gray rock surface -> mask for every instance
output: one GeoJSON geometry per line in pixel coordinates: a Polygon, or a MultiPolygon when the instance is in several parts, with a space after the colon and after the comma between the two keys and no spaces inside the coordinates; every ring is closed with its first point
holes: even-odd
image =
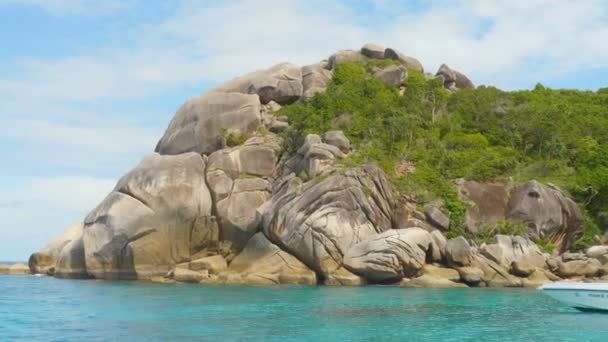
{"type": "Polygon", "coordinates": [[[425,216],[429,223],[430,223],[438,229],[444,231],[449,230],[450,226],[450,220],[440,209],[435,206],[431,205],[427,205],[424,209],[425,216]]]}
{"type": "Polygon", "coordinates": [[[217,226],[211,216],[211,197],[205,181],[205,162],[198,153],[188,153],[175,156],[163,156],[155,153],[147,156],[137,167],[120,179],[114,189],[84,220],[84,234],[83,238],[87,273],[96,278],[148,278],[165,274],[177,264],[190,260],[191,255],[217,241],[218,235],[217,226]]]}
{"type": "Polygon", "coordinates": [[[473,252],[469,244],[465,238],[461,236],[448,240],[445,249],[446,261],[448,266],[458,267],[459,266],[467,266],[471,265],[472,255],[473,257],[473,252]]]}
{"type": "Polygon", "coordinates": [[[358,51],[350,50],[343,50],[337,52],[329,57],[328,64],[328,69],[331,70],[335,69],[339,65],[346,62],[362,62],[367,60],[368,58],[366,57],[358,51]]]}
{"type": "Polygon", "coordinates": [[[484,272],[480,268],[468,266],[466,267],[460,267],[457,269],[460,275],[460,279],[462,282],[471,286],[476,286],[480,284],[484,278],[484,272]]]}
{"type": "Polygon", "coordinates": [[[309,268],[292,255],[282,250],[276,245],[272,243],[261,232],[254,235],[243,250],[230,264],[228,271],[237,274],[242,279],[242,283],[255,284],[298,284],[315,285],[317,281],[315,273],[309,268]]]}
{"type": "Polygon", "coordinates": [[[449,280],[448,279],[435,277],[426,274],[419,277],[411,279],[405,279],[401,281],[399,285],[402,287],[411,288],[466,288],[467,285],[449,280]]]}
{"type": "Polygon", "coordinates": [[[351,247],[344,256],[344,266],[352,272],[375,282],[398,281],[404,277],[411,277],[417,275],[427,260],[427,253],[431,250],[433,241],[429,233],[419,228],[397,229],[392,229],[371,237],[351,247]]]}
{"type": "Polygon", "coordinates": [[[349,152],[351,147],[349,139],[346,137],[342,131],[329,131],[324,134],[323,141],[327,144],[337,147],[341,151],[346,154],[349,152]]]}
{"type": "Polygon", "coordinates": [[[71,241],[63,247],[58,256],[54,274],[54,276],[58,278],[81,279],[88,278],[88,273],[87,273],[83,238],[84,230],[84,226],[82,223],[77,226],[79,228],[71,241]]]}
{"type": "Polygon", "coordinates": [[[225,259],[222,255],[214,255],[190,261],[189,268],[194,271],[199,271],[206,270],[210,273],[214,274],[223,271],[228,267],[227,263],[225,259]]]}
{"type": "Polygon", "coordinates": [[[545,268],[547,257],[541,252],[536,244],[530,240],[519,236],[514,236],[500,235],[501,234],[495,236],[493,243],[481,247],[480,251],[484,256],[497,263],[508,270],[514,261],[527,263],[536,267],[545,268]]]}
{"type": "Polygon", "coordinates": [[[353,273],[349,271],[343,267],[340,268],[325,276],[324,283],[322,284],[329,286],[360,286],[365,285],[369,282],[366,279],[353,273]]]}
{"type": "Polygon", "coordinates": [[[380,79],[386,86],[391,87],[398,87],[402,85],[406,79],[408,74],[407,75],[407,70],[404,66],[392,65],[385,68],[375,71],[374,75],[380,79]]]}
{"type": "Polygon", "coordinates": [[[602,265],[607,264],[608,264],[608,246],[600,245],[598,246],[593,246],[587,249],[586,252],[587,257],[597,259],[602,265]]]}
{"type": "Polygon", "coordinates": [[[458,71],[452,69],[448,66],[446,64],[442,64],[436,74],[436,76],[442,77],[444,82],[444,87],[447,89],[458,89],[473,88],[475,87],[471,80],[466,76],[458,71]]]}
{"type": "Polygon", "coordinates": [[[173,272],[173,279],[176,281],[186,283],[199,283],[205,279],[209,275],[204,271],[200,272],[194,271],[188,269],[180,268],[176,268],[173,272]]]}
{"type": "Polygon", "coordinates": [[[458,270],[454,269],[431,264],[427,264],[422,267],[421,272],[423,275],[427,275],[436,278],[445,279],[450,281],[457,282],[460,280],[460,274],[458,270]]]}
{"type": "Polygon", "coordinates": [[[510,270],[510,273],[516,276],[523,277],[527,277],[529,276],[536,271],[536,267],[533,265],[523,260],[517,260],[512,262],[510,270]]]}
{"type": "Polygon", "coordinates": [[[45,245],[40,251],[32,254],[29,259],[28,265],[32,274],[53,274],[54,272],[58,257],[63,248],[73,240],[82,235],[82,221],[69,227],[58,236],[45,245]]]}
{"type": "Polygon", "coordinates": [[[180,108],[171,121],[163,136],[158,143],[155,151],[161,154],[169,154],[173,155],[188,152],[196,152],[202,154],[209,154],[223,147],[222,137],[223,129],[230,134],[252,135],[261,125],[260,109],[260,101],[257,95],[211,91],[201,96],[191,99],[180,108]]]}
{"type": "Polygon", "coordinates": [[[302,99],[307,100],[311,98],[315,95],[319,93],[325,92],[328,85],[331,80],[333,75],[332,71],[326,69],[326,63],[320,63],[306,66],[302,67],[302,80],[303,90],[302,99]]]}
{"type": "Polygon", "coordinates": [[[280,139],[270,134],[265,137],[254,137],[246,141],[244,145],[218,151],[210,155],[208,159],[206,180],[212,196],[220,228],[220,239],[232,241],[234,248],[240,250],[247,242],[260,229],[260,219],[255,211],[270,197],[271,185],[269,180],[276,170],[277,164],[281,150],[280,139]]]}
{"type": "Polygon", "coordinates": [[[265,233],[272,241],[320,274],[327,275],[338,269],[341,265],[344,253],[352,246],[376,234],[391,229],[391,211],[394,205],[393,190],[385,174],[378,167],[367,166],[347,171],[343,174],[337,173],[320,180],[312,180],[303,184],[299,178],[292,176],[284,178],[276,187],[271,199],[260,209],[265,233]]]}
{"type": "Polygon", "coordinates": [[[564,262],[559,263],[557,274],[561,277],[567,278],[574,277],[591,277],[595,276],[599,273],[601,265],[598,260],[594,259],[589,259],[585,260],[575,260],[564,262]]]}
{"type": "Polygon", "coordinates": [[[23,275],[30,274],[30,270],[29,266],[23,263],[14,263],[16,264],[8,265],[4,265],[4,266],[0,268],[0,274],[19,275],[23,275]]]}
{"type": "Polygon", "coordinates": [[[399,60],[408,70],[414,70],[420,72],[424,72],[422,64],[416,59],[403,54],[395,49],[387,48],[385,51],[384,57],[387,59],[399,60]]]}
{"type": "Polygon", "coordinates": [[[261,103],[265,104],[273,101],[281,105],[293,103],[301,97],[303,93],[302,76],[302,71],[300,67],[296,65],[288,63],[280,63],[268,69],[256,71],[227,82],[214,90],[221,92],[232,93],[255,94],[259,96],[261,103]]]}
{"type": "Polygon", "coordinates": [[[337,160],[344,158],[344,153],[337,147],[326,143],[322,143],[320,137],[315,134],[309,134],[305,139],[304,143],[298,150],[295,155],[290,158],[286,163],[283,169],[283,175],[293,173],[305,180],[313,178],[328,170],[333,169],[333,166],[337,160]]]}
{"type": "Polygon", "coordinates": [[[472,256],[471,265],[476,268],[481,270],[483,272],[483,276],[482,280],[484,284],[489,287],[521,287],[523,284],[521,279],[508,273],[508,271],[498,264],[480,254],[476,254],[472,256]]]}
{"type": "Polygon", "coordinates": [[[558,189],[543,185],[535,181],[530,181],[516,187],[512,190],[508,208],[507,219],[522,221],[528,224],[527,234],[533,238],[547,240],[556,244],[561,252],[568,250],[583,234],[584,223],[582,214],[578,206],[558,189]]]}
{"type": "Polygon", "coordinates": [[[504,219],[506,215],[509,198],[509,190],[507,185],[502,183],[483,183],[472,181],[458,180],[459,199],[466,205],[465,224],[468,230],[473,233],[478,233],[480,226],[493,226],[499,221],[504,219]]]}
{"type": "Polygon", "coordinates": [[[361,54],[369,58],[376,59],[383,59],[384,57],[385,52],[385,48],[379,45],[373,43],[369,43],[364,45],[361,49],[361,54]]]}

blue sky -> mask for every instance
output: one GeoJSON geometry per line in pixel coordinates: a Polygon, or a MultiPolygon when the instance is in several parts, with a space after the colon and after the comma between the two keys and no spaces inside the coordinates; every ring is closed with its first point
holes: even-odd
{"type": "Polygon", "coordinates": [[[256,0],[231,1],[59,0],[0,0],[0,152],[3,157],[0,181],[0,260],[24,260],[67,226],[80,220],[111,190],[117,179],[150,153],[176,110],[188,99],[223,81],[250,71],[285,61],[301,64],[314,63],[340,49],[357,48],[367,42],[374,42],[400,50],[419,59],[430,73],[444,62],[470,76],[476,84],[491,84],[506,89],[532,88],[538,81],[550,87],[594,89],[608,85],[608,3],[599,0],[579,1],[531,0],[526,1],[480,0],[399,1],[389,0],[347,1],[293,0],[274,1],[256,0]]]}

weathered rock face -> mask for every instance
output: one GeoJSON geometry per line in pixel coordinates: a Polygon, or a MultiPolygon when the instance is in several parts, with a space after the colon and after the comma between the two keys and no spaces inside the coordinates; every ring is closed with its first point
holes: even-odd
{"type": "Polygon", "coordinates": [[[459,180],[458,184],[460,200],[464,202],[467,208],[465,215],[465,223],[468,230],[473,233],[478,233],[479,226],[490,226],[494,225],[499,221],[505,218],[509,199],[509,190],[506,184],[498,183],[481,183],[474,181],[459,180]]]}
{"type": "Polygon", "coordinates": [[[428,232],[419,228],[408,228],[410,229],[389,230],[356,244],[347,251],[344,257],[344,266],[352,272],[375,282],[398,281],[404,277],[415,276],[424,265],[427,259],[427,254],[432,248],[433,240],[428,232]]]}
{"type": "Polygon", "coordinates": [[[406,79],[408,74],[407,73],[407,69],[402,66],[392,65],[385,68],[375,71],[374,75],[380,79],[386,86],[391,87],[398,87],[402,85],[406,79]]]}
{"type": "Polygon", "coordinates": [[[469,244],[465,238],[461,236],[448,240],[446,244],[445,251],[447,264],[451,266],[467,266],[471,265],[471,261],[473,256],[473,252],[469,244]]]}
{"type": "Polygon", "coordinates": [[[248,140],[244,145],[215,152],[209,156],[207,168],[207,180],[213,200],[220,227],[220,240],[229,240],[237,250],[241,249],[247,242],[260,228],[260,220],[255,211],[270,197],[271,187],[269,180],[275,171],[281,149],[279,139],[270,134],[265,137],[255,137],[248,140]]]}
{"type": "Polygon", "coordinates": [[[77,235],[68,243],[64,246],[58,256],[54,274],[55,277],[62,278],[67,278],[78,279],[87,278],[88,276],[86,269],[86,264],[83,239],[84,227],[82,223],[78,225],[77,235]]]}
{"type": "Polygon", "coordinates": [[[243,250],[231,263],[228,271],[239,275],[243,283],[256,284],[300,284],[315,285],[317,282],[316,274],[296,258],[269,241],[261,231],[252,237],[243,250]]]}
{"type": "Polygon", "coordinates": [[[511,266],[513,262],[525,263],[541,268],[546,267],[547,256],[541,252],[536,244],[530,240],[519,236],[513,236],[501,235],[499,234],[494,237],[495,242],[490,244],[485,245],[480,248],[480,252],[486,257],[507,269],[511,266]]]}
{"type": "Polygon", "coordinates": [[[420,72],[424,72],[422,64],[416,59],[412,57],[407,56],[396,50],[391,48],[387,48],[384,54],[384,58],[389,59],[398,60],[409,70],[414,70],[420,72]]]}
{"type": "Polygon", "coordinates": [[[608,264],[608,246],[600,245],[596,246],[592,246],[586,250],[586,255],[587,257],[597,259],[602,265],[607,264],[608,264]]]}
{"type": "Polygon", "coordinates": [[[201,96],[191,99],[180,108],[171,121],[164,135],[157,144],[156,151],[161,154],[178,154],[188,152],[195,152],[203,154],[209,154],[223,147],[221,136],[224,129],[229,133],[250,135],[261,126],[260,109],[260,101],[259,96],[234,92],[230,93],[217,91],[211,91],[201,96]]]}
{"type": "Polygon", "coordinates": [[[362,62],[367,60],[368,58],[362,54],[358,51],[350,50],[343,50],[337,52],[329,57],[328,66],[329,70],[333,70],[339,65],[343,63],[350,62],[362,62]]]}
{"type": "Polygon", "coordinates": [[[351,145],[350,147],[350,142],[347,138],[342,131],[329,131],[324,134],[323,139],[325,143],[336,147],[342,152],[346,154],[350,151],[351,145]]]}
{"type": "Polygon", "coordinates": [[[327,63],[320,63],[316,64],[310,65],[302,67],[302,82],[303,90],[302,99],[307,100],[311,98],[317,94],[325,91],[328,85],[331,80],[333,75],[332,71],[327,70],[327,63]]]}
{"type": "Polygon", "coordinates": [[[349,271],[343,267],[341,267],[335,271],[330,274],[325,276],[323,284],[329,286],[360,286],[368,284],[368,280],[349,271]]]}
{"type": "Polygon", "coordinates": [[[216,274],[226,269],[227,267],[227,263],[225,259],[222,255],[214,255],[212,256],[206,257],[194,260],[189,263],[189,268],[194,271],[201,271],[206,270],[210,273],[216,274]]]}
{"type": "Polygon", "coordinates": [[[601,265],[598,260],[594,259],[588,259],[584,260],[574,260],[562,262],[559,263],[557,273],[560,276],[565,278],[574,277],[592,277],[597,275],[600,269],[601,265]]]}
{"type": "Polygon", "coordinates": [[[431,276],[432,275],[423,274],[422,276],[412,279],[405,279],[400,282],[399,286],[409,288],[466,288],[467,285],[460,283],[455,282],[451,280],[443,278],[431,276]]]}
{"type": "Polygon", "coordinates": [[[471,259],[471,266],[482,271],[483,273],[482,281],[486,286],[493,287],[522,287],[522,280],[508,273],[508,271],[495,262],[480,254],[474,254],[471,259]]]}
{"type": "Polygon", "coordinates": [[[174,280],[179,282],[186,283],[199,283],[203,281],[208,276],[208,272],[205,271],[199,272],[183,268],[176,268],[173,272],[173,276],[174,280]]]}
{"type": "Polygon", "coordinates": [[[30,271],[29,266],[22,263],[15,263],[17,264],[7,265],[0,265],[0,274],[19,275],[23,275],[30,274],[30,271]]]}
{"type": "Polygon", "coordinates": [[[384,57],[385,52],[385,48],[379,45],[372,43],[368,43],[361,48],[361,54],[369,58],[378,59],[383,59],[384,57]]]}
{"type": "Polygon", "coordinates": [[[431,264],[427,264],[422,267],[421,272],[424,275],[430,276],[434,278],[445,279],[450,281],[457,282],[460,280],[460,274],[458,270],[450,268],[441,267],[436,265],[431,264]]]}
{"type": "Polygon", "coordinates": [[[218,235],[217,226],[211,216],[211,197],[205,182],[205,162],[198,153],[187,153],[175,156],[149,155],[133,170],[123,177],[117,184],[114,189],[85,219],[83,239],[87,272],[95,278],[146,278],[166,274],[175,264],[190,260],[191,255],[204,248],[212,241],[217,241],[218,235]]]}
{"type": "Polygon", "coordinates": [[[458,89],[473,88],[475,87],[468,77],[461,73],[457,71],[452,69],[448,66],[446,64],[442,64],[436,74],[436,76],[442,77],[444,82],[444,87],[447,89],[458,89]]]}
{"type": "Polygon", "coordinates": [[[281,105],[293,103],[301,97],[303,93],[302,78],[302,71],[300,67],[296,65],[288,63],[282,63],[274,66],[266,70],[259,70],[227,82],[214,91],[232,93],[255,94],[259,95],[260,102],[264,104],[273,101],[281,105]]]}
{"type": "Polygon", "coordinates": [[[368,166],[347,171],[343,175],[338,173],[329,176],[325,179],[313,180],[303,184],[301,180],[293,175],[285,177],[276,187],[272,197],[260,210],[263,215],[263,224],[266,235],[284,250],[292,254],[318,273],[324,275],[329,275],[341,266],[343,256],[350,247],[376,234],[390,229],[393,204],[394,200],[391,186],[384,173],[376,167],[368,166]]]}
{"type": "Polygon", "coordinates": [[[509,201],[507,219],[522,221],[528,224],[527,233],[533,238],[549,240],[556,244],[562,252],[567,250],[582,236],[584,227],[582,214],[576,203],[564,196],[560,190],[543,185],[535,181],[531,181],[514,188],[509,201]]]}
{"type": "Polygon", "coordinates": [[[317,135],[313,134],[309,134],[305,139],[304,144],[300,147],[295,155],[287,161],[283,169],[283,175],[293,173],[299,176],[304,174],[306,178],[313,178],[327,170],[331,170],[336,160],[344,158],[344,153],[336,146],[321,142],[321,138],[317,135]]]}
{"type": "Polygon", "coordinates": [[[481,283],[484,278],[484,273],[480,268],[474,267],[466,266],[468,267],[458,267],[458,271],[460,275],[460,280],[464,283],[473,286],[477,286],[481,283]]]}
{"type": "Polygon", "coordinates": [[[31,255],[29,259],[28,265],[32,274],[53,274],[57,260],[62,249],[73,240],[82,235],[82,221],[81,223],[75,224],[69,227],[61,234],[50,242],[42,249],[38,252],[31,255]]]}
{"type": "Polygon", "coordinates": [[[427,205],[424,209],[424,213],[428,222],[432,224],[436,228],[444,231],[450,229],[450,220],[440,209],[435,206],[431,205],[427,205]]]}

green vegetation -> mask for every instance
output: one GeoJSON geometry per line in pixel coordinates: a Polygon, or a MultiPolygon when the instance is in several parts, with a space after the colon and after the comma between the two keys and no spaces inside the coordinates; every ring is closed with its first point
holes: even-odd
{"type": "Polygon", "coordinates": [[[230,147],[238,146],[244,144],[248,138],[246,134],[242,134],[233,132],[229,132],[226,128],[222,128],[221,133],[220,131],[220,136],[222,143],[222,145],[230,147]]]}
{"type": "Polygon", "coordinates": [[[466,230],[463,225],[452,228],[444,234],[448,239],[459,236],[463,236],[468,239],[473,239],[479,246],[483,243],[490,243],[496,234],[511,235],[524,235],[526,229],[526,225],[525,223],[509,220],[502,220],[493,225],[479,227],[479,233],[473,234],[466,230]]]}
{"type": "Polygon", "coordinates": [[[592,242],[592,236],[608,227],[608,91],[553,90],[539,84],[532,90],[505,92],[493,87],[482,86],[475,89],[464,89],[450,95],[436,79],[427,80],[423,74],[411,71],[405,85],[405,94],[400,97],[398,89],[389,88],[371,74],[371,70],[378,65],[367,63],[343,63],[335,70],[334,78],[325,93],[317,95],[308,102],[285,107],[279,113],[288,116],[293,127],[284,134],[294,149],[308,133],[320,134],[333,129],[342,129],[357,149],[342,163],[347,168],[369,162],[376,163],[388,173],[398,189],[424,203],[441,197],[450,216],[453,232],[463,230],[464,205],[458,200],[452,180],[458,178],[483,181],[503,177],[511,177],[518,182],[536,179],[542,182],[552,182],[566,191],[577,201],[588,217],[587,231],[577,246],[582,247],[592,242]]]}

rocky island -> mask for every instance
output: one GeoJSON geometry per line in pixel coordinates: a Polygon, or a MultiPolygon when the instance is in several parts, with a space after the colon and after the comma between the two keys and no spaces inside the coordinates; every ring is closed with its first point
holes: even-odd
{"type": "Polygon", "coordinates": [[[551,122],[534,125],[537,113],[568,112],[573,106],[545,109],[538,97],[562,96],[570,101],[569,94],[556,93],[539,85],[535,90],[510,94],[491,87],[476,87],[466,75],[443,64],[435,74],[425,74],[421,62],[396,50],[368,43],[359,50],[339,51],[323,61],[302,67],[286,63],[239,77],[186,102],[175,115],[155,149],[117,183],[112,192],[84,218],[30,257],[28,271],[65,278],[127,279],[214,284],[293,284],[347,286],[371,284],[392,284],[407,287],[528,287],[563,278],[598,278],[608,274],[608,246],[603,246],[597,225],[601,220],[601,198],[592,183],[547,182],[558,179],[549,162],[568,160],[564,166],[583,175],[582,158],[605,161],[606,152],[591,123],[584,137],[587,145],[564,144],[551,137],[553,131],[541,129],[551,122]]]}

